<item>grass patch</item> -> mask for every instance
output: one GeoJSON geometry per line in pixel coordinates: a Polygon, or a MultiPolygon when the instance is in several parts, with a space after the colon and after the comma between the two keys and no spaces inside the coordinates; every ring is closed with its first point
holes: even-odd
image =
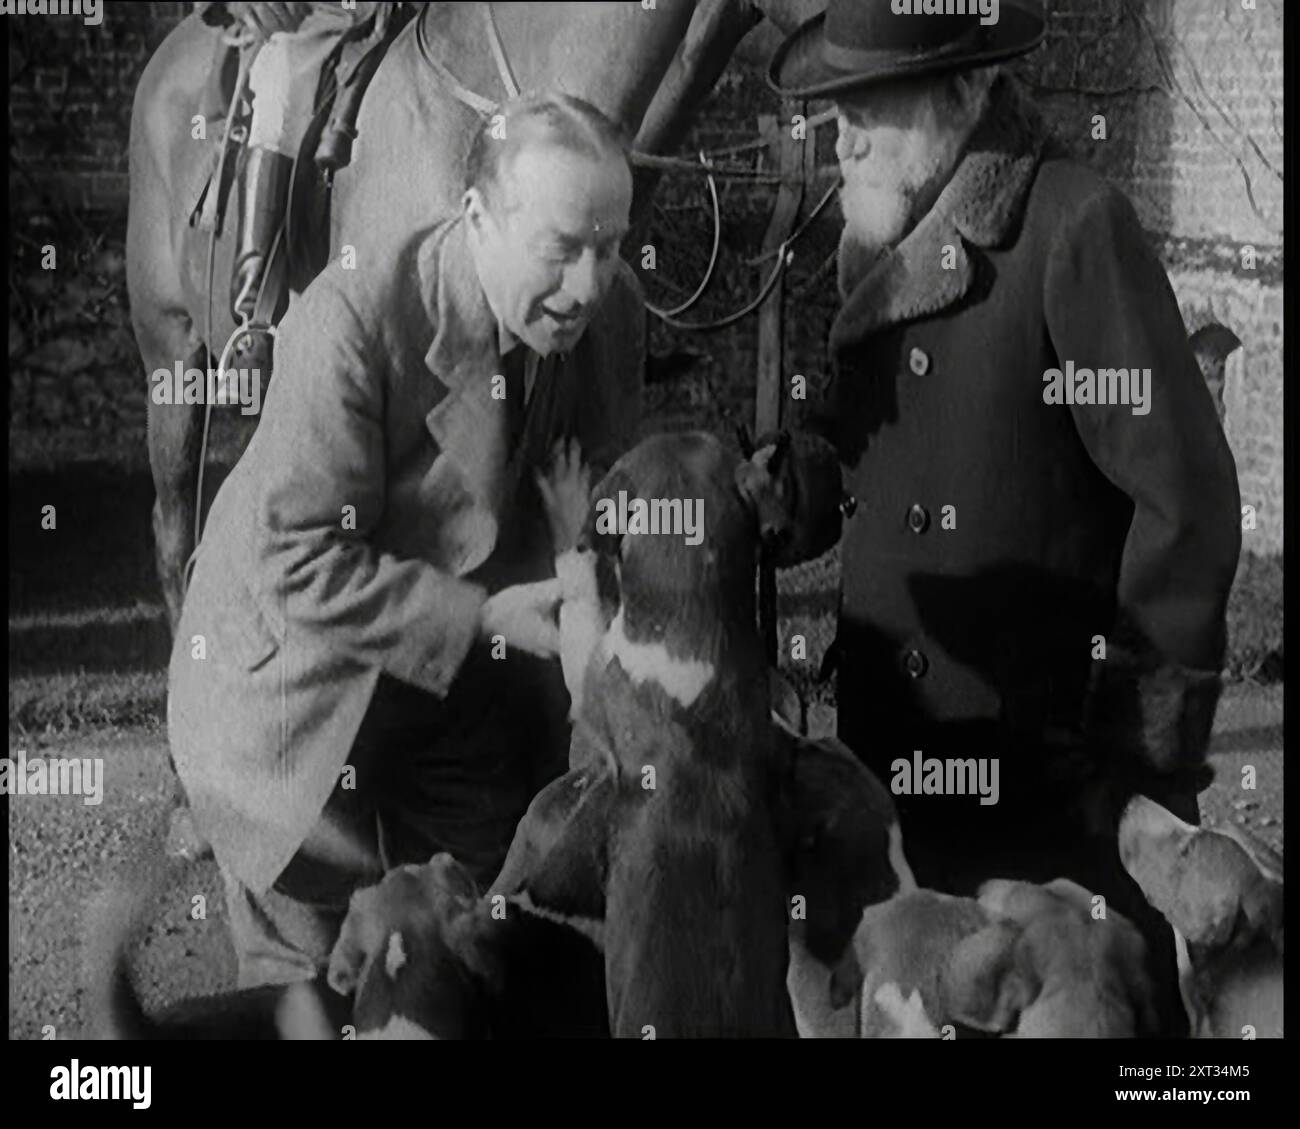
{"type": "Polygon", "coordinates": [[[166,670],[124,673],[68,673],[12,679],[9,686],[9,731],[11,738],[53,737],[67,735],[87,730],[138,728],[161,730],[165,724],[166,670]]]}
{"type": "Polygon", "coordinates": [[[1283,681],[1283,589],[1284,571],[1282,555],[1266,556],[1244,553],[1227,607],[1228,643],[1227,674],[1232,679],[1248,679],[1265,683],[1283,681]]]}

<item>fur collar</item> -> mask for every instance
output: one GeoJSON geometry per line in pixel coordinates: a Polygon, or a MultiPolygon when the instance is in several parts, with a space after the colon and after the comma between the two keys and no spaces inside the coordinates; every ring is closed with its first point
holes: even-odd
{"type": "Polygon", "coordinates": [[[986,113],[951,179],[931,209],[910,234],[878,260],[847,297],[830,331],[832,355],[884,327],[931,314],[958,301],[967,293],[974,279],[974,267],[965,245],[997,247],[1009,236],[1019,219],[1048,137],[1039,119],[1004,76],[995,82],[986,113]],[[944,268],[945,253],[952,266],[944,268]]]}

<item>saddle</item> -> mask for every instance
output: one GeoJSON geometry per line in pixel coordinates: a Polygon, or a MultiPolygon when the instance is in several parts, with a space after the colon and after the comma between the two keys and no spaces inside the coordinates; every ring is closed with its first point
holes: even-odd
{"type": "MultiPolygon", "coordinates": [[[[351,163],[358,115],[366,90],[393,39],[411,17],[410,4],[377,3],[374,14],[345,31],[321,68],[315,100],[316,110],[297,157],[282,242],[285,253],[270,273],[252,322],[258,325],[272,325],[286,306],[290,279],[304,284],[324,267],[328,254],[329,199],[334,173],[351,163]]],[[[226,33],[216,39],[214,56],[200,110],[206,121],[220,123],[189,217],[191,229],[221,235],[244,151],[248,125],[247,104],[236,105],[233,120],[229,115],[237,93],[242,53],[249,47],[232,33],[238,24],[222,2],[200,8],[201,21],[226,33]]]]}

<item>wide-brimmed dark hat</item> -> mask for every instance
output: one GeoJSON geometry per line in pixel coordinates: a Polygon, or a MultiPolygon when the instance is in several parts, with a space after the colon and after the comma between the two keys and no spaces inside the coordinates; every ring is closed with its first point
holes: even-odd
{"type": "Polygon", "coordinates": [[[894,79],[910,78],[987,65],[1026,53],[1041,44],[1046,30],[1042,4],[1031,0],[999,0],[996,23],[982,24],[978,2],[967,0],[830,0],[825,12],[803,23],[775,52],[768,73],[769,84],[783,96],[802,98],[824,97],[894,79]],[[965,9],[970,14],[938,14],[965,9]]]}

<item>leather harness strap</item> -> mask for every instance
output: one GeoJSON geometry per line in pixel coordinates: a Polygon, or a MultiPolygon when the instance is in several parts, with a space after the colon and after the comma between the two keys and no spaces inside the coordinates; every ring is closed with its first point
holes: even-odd
{"type": "Polygon", "coordinates": [[[481,7],[484,13],[488,39],[497,67],[498,73],[510,99],[518,98],[520,91],[508,62],[496,22],[492,4],[488,2],[481,7]]]}
{"type": "MultiPolygon", "coordinates": [[[[468,89],[455,77],[447,67],[429,48],[425,24],[431,9],[427,7],[418,18],[416,32],[418,49],[421,55],[454,98],[482,116],[489,117],[499,110],[500,102],[491,100],[468,89]]],[[[519,97],[519,89],[508,63],[496,23],[491,3],[482,4],[488,41],[498,69],[499,76],[509,98],[519,97]]]]}

